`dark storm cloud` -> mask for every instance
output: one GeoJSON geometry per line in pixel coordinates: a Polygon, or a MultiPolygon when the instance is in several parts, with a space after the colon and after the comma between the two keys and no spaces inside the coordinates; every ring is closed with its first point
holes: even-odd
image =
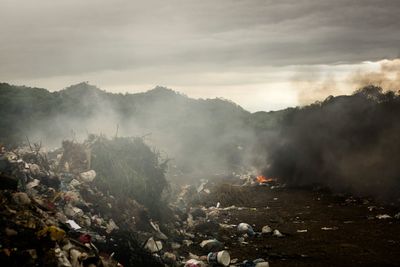
{"type": "Polygon", "coordinates": [[[183,72],[224,71],[231,69],[259,66],[280,66],[298,64],[333,64],[341,62],[356,63],[361,61],[395,57],[399,55],[400,25],[398,18],[400,11],[400,2],[383,0],[345,1],[312,0],[292,1],[208,1],[107,1],[103,0],[91,1],[28,1],[0,0],[0,80],[42,78],[61,75],[70,75],[101,71],[152,68],[156,77],[163,68],[171,66],[183,72]]]}

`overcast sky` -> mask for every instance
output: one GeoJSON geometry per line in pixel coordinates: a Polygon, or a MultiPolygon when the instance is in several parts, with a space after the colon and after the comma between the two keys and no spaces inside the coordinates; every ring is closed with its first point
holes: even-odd
{"type": "MultiPolygon", "coordinates": [[[[355,71],[377,69],[380,60],[398,58],[400,54],[400,1],[392,0],[262,0],[181,0],[140,1],[104,0],[0,0],[0,81],[57,90],[85,80],[111,92],[135,92],[148,90],[157,85],[165,86],[182,92],[192,97],[222,97],[230,99],[252,111],[277,109],[301,103],[305,95],[325,97],[305,88],[304,84],[323,83],[333,80],[342,85],[342,78],[355,71]]],[[[333,93],[341,93],[349,90],[344,86],[335,86],[333,93]]]]}

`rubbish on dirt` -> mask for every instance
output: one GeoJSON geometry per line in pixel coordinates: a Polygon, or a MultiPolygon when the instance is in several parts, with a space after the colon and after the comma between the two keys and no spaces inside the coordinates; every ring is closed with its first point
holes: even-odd
{"type": "Polygon", "coordinates": [[[217,209],[213,210],[211,210],[211,211],[207,213],[207,218],[213,219],[217,218],[220,214],[220,211],[217,209]]]}
{"type": "Polygon", "coordinates": [[[393,217],[387,214],[380,214],[375,217],[378,219],[390,219],[393,217]]]}
{"type": "Polygon", "coordinates": [[[78,203],[80,198],[80,196],[78,192],[72,191],[68,191],[63,194],[63,196],[64,200],[69,203],[74,204],[78,203]]]}
{"type": "Polygon", "coordinates": [[[81,261],[86,258],[87,254],[85,253],[83,253],[76,249],[70,249],[69,253],[73,267],[78,266],[79,266],[81,261]]]}
{"type": "Polygon", "coordinates": [[[217,251],[222,250],[224,247],[223,243],[215,239],[211,239],[209,240],[204,240],[200,243],[200,247],[201,247],[207,250],[208,251],[214,252],[217,251]]]}
{"type": "Polygon", "coordinates": [[[182,244],[188,247],[192,245],[193,243],[193,241],[185,239],[185,240],[182,241],[182,244]]]}
{"type": "Polygon", "coordinates": [[[90,170],[85,172],[80,173],[80,178],[83,182],[88,183],[92,182],[95,178],[96,176],[96,172],[94,170],[90,170]]]}
{"type": "MultiPolygon", "coordinates": [[[[204,184],[200,193],[196,195],[196,187],[192,186],[188,190],[190,198],[184,199],[182,208],[171,204],[171,214],[167,214],[168,222],[164,225],[164,216],[157,217],[149,214],[147,209],[143,209],[131,204],[135,198],[108,190],[108,187],[100,187],[104,175],[99,170],[97,177],[92,180],[84,176],[91,167],[80,165],[75,169],[71,163],[68,168],[73,172],[60,172],[55,169],[48,170],[39,164],[39,176],[35,180],[28,168],[24,169],[27,174],[25,189],[18,189],[27,193],[29,204],[23,207],[14,200],[15,191],[0,192],[0,200],[5,219],[1,245],[5,256],[18,246],[15,241],[23,238],[30,233],[36,233],[37,237],[34,241],[43,246],[44,250],[18,247],[19,251],[33,250],[28,254],[40,259],[35,262],[35,266],[42,266],[43,250],[49,251],[53,260],[61,266],[90,266],[82,262],[93,258],[93,254],[106,258],[135,257],[153,259],[158,263],[170,266],[205,266],[209,264],[229,265],[229,261],[222,261],[224,253],[225,244],[234,251],[253,250],[253,254],[268,255],[269,260],[274,260],[274,254],[269,243],[276,241],[264,239],[247,240],[247,236],[258,235],[253,229],[261,230],[257,226],[244,223],[238,225],[232,224],[250,218],[242,215],[256,216],[260,213],[267,214],[265,208],[254,202],[253,207],[246,201],[227,201],[218,195],[205,196],[208,184],[204,184]],[[51,177],[59,177],[61,184],[59,188],[51,188],[42,182],[42,176],[51,177]],[[56,243],[63,247],[54,254],[56,243]],[[190,251],[200,253],[201,257],[191,254],[190,251]],[[216,229],[209,227],[212,223],[216,225],[216,229]],[[107,256],[114,251],[114,256],[107,256]],[[46,207],[52,205],[52,210],[46,207]],[[57,242],[50,242],[49,238],[57,242]],[[155,218],[160,221],[151,221],[155,218]],[[83,260],[78,264],[78,259],[83,260]],[[219,241],[213,238],[218,237],[219,241]]],[[[265,224],[262,228],[261,233],[281,237],[285,235],[265,224]]],[[[295,226],[298,233],[307,233],[306,225],[308,224],[296,217],[295,226]]],[[[275,218],[272,212],[267,221],[276,227],[285,223],[281,217],[275,218]]],[[[255,260],[239,266],[268,266],[268,262],[255,260]]],[[[289,223],[296,214],[307,221],[310,217],[302,210],[295,210],[295,214],[290,214],[289,223]]],[[[296,255],[279,254],[282,260],[295,259],[296,255]]],[[[121,261],[127,266],[136,266],[125,258],[121,261]]],[[[265,190],[258,187],[250,188],[239,187],[246,190],[265,190]]],[[[326,227],[321,230],[336,230],[336,227],[326,227]]],[[[238,260],[233,259],[230,264],[236,264],[238,260]]],[[[144,263],[138,266],[155,266],[144,263]]],[[[374,220],[376,213],[369,213],[374,220]]],[[[267,195],[265,199],[269,201],[272,197],[267,195]]],[[[400,213],[389,214],[400,217],[400,213]]],[[[117,266],[104,264],[99,266],[117,266]]],[[[157,185],[149,182],[148,186],[157,185]]],[[[179,195],[170,194],[174,198],[179,195]]],[[[105,160],[103,166],[108,166],[105,160]]],[[[315,222],[312,217],[309,222],[315,222]]],[[[228,190],[228,194],[235,195],[228,190]]],[[[277,206],[271,206],[273,210],[277,206]]],[[[242,257],[240,253],[236,257],[242,257]]],[[[99,169],[93,165],[92,168],[99,169]]]]}
{"type": "Polygon", "coordinates": [[[203,262],[199,260],[193,259],[191,259],[187,261],[186,262],[184,266],[185,267],[206,267],[206,264],[203,262]]]}
{"type": "Polygon", "coordinates": [[[65,231],[55,226],[48,226],[37,232],[37,236],[40,238],[47,236],[48,236],[54,241],[60,241],[64,239],[66,235],[65,231]]]}
{"type": "Polygon", "coordinates": [[[173,250],[177,250],[182,247],[181,246],[179,243],[175,242],[171,242],[171,247],[173,250]]]}
{"type": "Polygon", "coordinates": [[[81,227],[73,220],[67,220],[66,223],[68,223],[72,229],[77,230],[81,229],[81,227]]]}
{"type": "Polygon", "coordinates": [[[79,217],[84,215],[84,213],[80,208],[74,207],[71,205],[66,205],[64,209],[64,211],[65,215],[66,215],[73,218],[74,217],[79,217]]]}
{"type": "Polygon", "coordinates": [[[262,259],[258,259],[252,262],[255,263],[255,267],[269,267],[269,263],[266,261],[262,259]]]}
{"type": "Polygon", "coordinates": [[[162,240],[166,240],[169,238],[163,233],[162,233],[159,227],[159,225],[151,220],[150,219],[150,224],[152,227],[157,233],[157,238],[162,240]]]}
{"type": "Polygon", "coordinates": [[[271,227],[267,225],[266,225],[262,227],[262,233],[264,234],[268,234],[272,232],[273,231],[271,227]]]}
{"type": "Polygon", "coordinates": [[[88,234],[84,234],[80,235],[78,239],[82,244],[91,243],[92,239],[92,237],[88,234]]]}
{"type": "Polygon", "coordinates": [[[269,267],[269,263],[263,259],[257,259],[252,262],[255,263],[255,267],[269,267]]]}
{"type": "Polygon", "coordinates": [[[66,256],[60,248],[59,247],[55,249],[54,252],[55,255],[58,260],[58,266],[61,267],[72,267],[72,265],[70,261],[68,260],[66,256]]]}
{"type": "Polygon", "coordinates": [[[223,208],[222,209],[222,210],[227,211],[235,209],[237,209],[239,208],[234,205],[231,205],[231,206],[223,208]]]}
{"type": "Polygon", "coordinates": [[[335,226],[333,227],[322,227],[321,230],[327,231],[338,230],[339,228],[335,226]]]}
{"type": "Polygon", "coordinates": [[[74,187],[76,188],[80,186],[81,184],[82,183],[75,179],[72,179],[69,184],[74,187]]]}
{"type": "Polygon", "coordinates": [[[231,229],[237,226],[233,224],[226,224],[220,223],[219,226],[223,229],[231,229]]]}
{"type": "Polygon", "coordinates": [[[164,262],[165,263],[169,265],[167,266],[174,266],[176,265],[176,261],[177,259],[175,254],[169,252],[165,252],[162,257],[162,258],[164,262]]]}
{"type": "Polygon", "coordinates": [[[378,208],[375,206],[369,206],[367,207],[370,212],[378,208]]]}
{"type": "Polygon", "coordinates": [[[37,179],[34,179],[34,180],[26,185],[27,190],[28,189],[31,189],[39,185],[40,183],[41,182],[37,179]]]}
{"type": "Polygon", "coordinates": [[[106,231],[107,233],[111,233],[113,231],[117,229],[119,229],[119,227],[117,226],[113,220],[114,219],[110,219],[108,225],[107,223],[107,227],[106,231]]]}
{"type": "Polygon", "coordinates": [[[235,258],[231,259],[231,264],[236,264],[238,262],[238,258],[235,258]]]}
{"type": "Polygon", "coordinates": [[[274,231],[273,229],[273,234],[272,235],[276,237],[284,237],[284,236],[279,230],[275,229],[274,231]]]}
{"type": "Polygon", "coordinates": [[[237,227],[238,232],[242,234],[246,234],[250,236],[254,236],[255,234],[255,233],[253,229],[249,224],[245,223],[240,223],[237,227]]]}
{"type": "Polygon", "coordinates": [[[13,194],[12,197],[15,203],[19,205],[27,205],[31,204],[31,201],[29,197],[26,193],[22,192],[17,192],[13,194]]]}
{"type": "MultiPolygon", "coordinates": [[[[131,267],[137,261],[143,262],[143,266],[160,266],[161,261],[160,257],[152,257],[140,243],[150,236],[149,227],[144,227],[144,222],[150,219],[145,208],[138,205],[132,205],[134,198],[130,196],[113,197],[107,189],[96,184],[89,183],[94,180],[95,172],[89,171],[87,157],[82,149],[82,157],[74,155],[76,151],[69,150],[72,154],[68,156],[68,149],[64,146],[64,151],[46,155],[34,152],[30,149],[24,150],[26,154],[10,153],[6,156],[0,153],[0,211],[3,215],[2,219],[3,227],[0,246],[3,253],[0,258],[8,257],[6,266],[62,266],[66,267],[99,266],[119,266],[115,260],[106,255],[116,249],[115,257],[131,267]],[[58,165],[64,156],[64,163],[58,165]],[[120,227],[124,230],[114,231],[120,227]],[[105,257],[98,257],[99,253],[105,257]]],[[[166,263],[167,258],[176,259],[176,255],[170,254],[165,254],[163,259],[166,263]]],[[[157,252],[162,246],[162,242],[154,241],[157,252]]],[[[176,266],[180,263],[170,261],[172,266],[176,266]]],[[[76,145],[79,151],[85,145],[76,145]]]]}
{"type": "Polygon", "coordinates": [[[190,228],[194,227],[194,223],[193,216],[190,214],[189,214],[187,219],[186,221],[189,228],[190,228]]]}
{"type": "Polygon", "coordinates": [[[30,171],[33,176],[37,176],[40,175],[40,167],[36,164],[27,164],[30,166],[28,167],[30,171]]]}
{"type": "Polygon", "coordinates": [[[210,252],[207,256],[207,262],[211,264],[212,266],[217,265],[228,266],[230,262],[230,255],[227,251],[223,250],[224,251],[214,252],[210,252]]]}
{"type": "Polygon", "coordinates": [[[246,245],[250,243],[246,242],[244,237],[242,236],[238,238],[238,242],[243,245],[246,245]]]}
{"type": "Polygon", "coordinates": [[[269,267],[269,263],[263,259],[259,258],[261,259],[252,260],[246,260],[241,264],[238,266],[243,267],[269,267]]]}
{"type": "Polygon", "coordinates": [[[161,241],[155,241],[152,236],[151,238],[148,239],[144,247],[149,251],[152,253],[155,253],[162,250],[163,246],[161,241]]]}
{"type": "Polygon", "coordinates": [[[202,183],[198,186],[197,191],[197,193],[199,193],[203,191],[203,193],[206,188],[204,187],[208,184],[208,180],[206,180],[202,179],[201,182],[202,183]]]}
{"type": "Polygon", "coordinates": [[[200,260],[200,256],[197,255],[189,252],[188,258],[189,257],[191,259],[200,260]]]}

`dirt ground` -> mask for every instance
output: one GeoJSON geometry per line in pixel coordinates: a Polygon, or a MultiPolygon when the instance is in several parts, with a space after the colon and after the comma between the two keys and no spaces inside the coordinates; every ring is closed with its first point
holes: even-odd
{"type": "Polygon", "coordinates": [[[400,266],[400,219],[377,219],[376,216],[380,214],[388,214],[393,217],[400,210],[392,206],[383,207],[366,199],[359,199],[333,195],[327,192],[299,189],[291,189],[285,188],[272,190],[263,186],[233,188],[229,186],[228,192],[213,195],[208,201],[216,201],[220,196],[222,207],[233,205],[241,208],[221,211],[220,215],[217,220],[219,223],[234,224],[245,222],[253,226],[255,232],[261,232],[263,225],[268,225],[273,229],[278,229],[285,236],[280,238],[270,235],[262,235],[246,239],[247,244],[241,244],[238,240],[238,235],[235,228],[219,231],[217,238],[224,243],[231,254],[231,258],[237,258],[239,262],[248,259],[264,258],[269,261],[271,267],[286,266],[400,266]],[[330,230],[322,230],[325,226],[330,230]]]}

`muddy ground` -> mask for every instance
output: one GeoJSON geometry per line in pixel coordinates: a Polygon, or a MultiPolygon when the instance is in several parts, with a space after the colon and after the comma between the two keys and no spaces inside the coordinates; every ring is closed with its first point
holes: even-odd
{"type": "Polygon", "coordinates": [[[238,235],[235,228],[220,230],[216,237],[223,242],[231,254],[231,258],[237,258],[239,262],[248,259],[265,258],[273,267],[284,266],[400,266],[400,219],[376,219],[378,214],[388,214],[393,217],[400,210],[394,206],[382,206],[375,203],[371,200],[334,195],[328,192],[305,189],[294,189],[284,188],[272,190],[266,186],[244,187],[238,187],[230,185],[223,185],[208,197],[204,204],[210,205],[219,198],[223,208],[232,205],[244,208],[225,210],[221,211],[217,219],[218,223],[235,224],[246,222],[253,226],[255,232],[261,232],[263,225],[268,225],[273,229],[277,229],[285,235],[281,238],[270,235],[262,235],[244,240],[249,244],[243,244],[238,241],[238,235]],[[322,230],[325,226],[330,230],[322,230]]]}

